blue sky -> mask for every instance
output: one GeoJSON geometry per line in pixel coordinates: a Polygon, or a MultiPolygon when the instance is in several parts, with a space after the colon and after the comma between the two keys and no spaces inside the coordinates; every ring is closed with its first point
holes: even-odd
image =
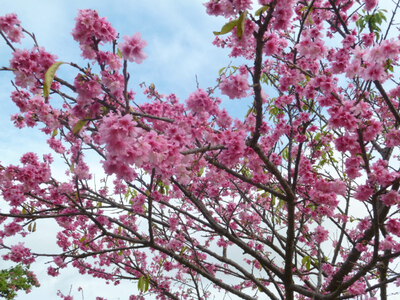
{"type": "MultiPolygon", "coordinates": [[[[82,1],[70,0],[43,0],[39,1],[21,0],[3,1],[0,14],[17,13],[24,27],[35,34],[40,45],[45,47],[47,51],[57,55],[60,61],[80,62],[80,49],[70,34],[74,25],[74,20],[79,9],[90,8],[98,10],[100,14],[108,19],[122,36],[141,32],[148,45],[145,50],[149,57],[140,65],[134,64],[129,66],[133,87],[137,92],[137,98],[142,97],[137,86],[138,82],[154,83],[161,93],[176,93],[180,99],[186,99],[188,95],[196,89],[196,74],[201,87],[214,86],[219,69],[229,64],[230,60],[227,56],[227,51],[211,45],[214,36],[212,32],[221,28],[225,20],[206,15],[202,0],[125,0],[103,1],[86,0],[82,1]]],[[[8,96],[12,90],[10,82],[12,76],[2,71],[0,81],[0,160],[2,164],[17,164],[21,154],[31,151],[41,154],[50,152],[47,147],[45,137],[36,129],[15,129],[10,121],[10,115],[18,111],[8,96]]],[[[22,294],[17,298],[22,300],[35,299],[55,299],[58,288],[67,295],[71,287],[76,299],[83,299],[77,288],[83,287],[84,299],[89,300],[101,295],[110,300],[126,299],[137,283],[127,283],[119,287],[106,286],[104,282],[78,275],[74,270],[68,270],[55,279],[45,276],[47,265],[38,264],[32,268],[37,273],[43,287],[34,289],[29,295],[22,294]]],[[[45,251],[54,248],[55,241],[51,223],[41,225],[38,229],[38,234],[31,237],[30,242],[45,251]]],[[[11,50],[0,41],[0,66],[6,66],[10,58],[11,50]]],[[[26,38],[20,48],[31,48],[32,42],[26,38]]],[[[0,260],[0,269],[9,266],[0,260]]],[[[230,107],[236,107],[237,103],[227,101],[230,107]]],[[[63,70],[64,75],[68,75],[67,70],[63,70]]]]}

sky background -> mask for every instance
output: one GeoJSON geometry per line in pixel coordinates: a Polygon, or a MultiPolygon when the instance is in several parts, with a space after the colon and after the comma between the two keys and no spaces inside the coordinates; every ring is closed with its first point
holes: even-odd
{"type": "MultiPolygon", "coordinates": [[[[201,88],[215,86],[218,70],[230,63],[226,50],[211,45],[214,37],[212,32],[221,28],[225,20],[207,15],[201,0],[117,0],[111,1],[41,0],[35,1],[27,0],[1,1],[0,15],[17,12],[24,28],[36,35],[39,44],[58,57],[58,61],[81,62],[79,45],[73,40],[71,35],[78,9],[90,8],[98,10],[101,16],[107,17],[122,37],[140,32],[149,45],[145,48],[148,58],[140,65],[130,64],[132,88],[137,91],[137,99],[143,98],[138,87],[139,82],[154,83],[162,94],[176,93],[182,101],[196,89],[196,76],[201,88]]],[[[36,272],[41,283],[41,288],[36,288],[29,294],[19,293],[18,300],[43,299],[56,299],[57,289],[66,294],[70,293],[77,299],[91,300],[98,296],[103,296],[109,300],[126,299],[135,289],[137,283],[128,283],[115,287],[106,285],[103,281],[80,275],[73,269],[66,270],[57,278],[46,276],[46,259],[41,259],[31,268],[36,272]],[[83,288],[83,295],[78,290],[79,286],[83,288]]],[[[22,154],[31,151],[41,154],[50,152],[46,143],[46,137],[36,128],[32,129],[26,128],[21,130],[14,128],[10,120],[10,115],[19,112],[10,99],[12,74],[0,72],[0,164],[17,164],[22,154]]],[[[51,222],[38,224],[38,231],[26,241],[35,245],[37,251],[56,250],[53,226],[51,222]]],[[[0,45],[0,66],[8,66],[11,51],[1,40],[0,45]]],[[[26,37],[20,47],[28,49],[32,47],[32,41],[26,37]]],[[[228,109],[237,112],[237,103],[227,100],[228,109]]],[[[65,67],[61,68],[58,74],[69,76],[65,67]]],[[[9,263],[0,260],[0,269],[8,267],[9,263]]],[[[56,175],[62,176],[63,170],[55,168],[56,175]]]]}

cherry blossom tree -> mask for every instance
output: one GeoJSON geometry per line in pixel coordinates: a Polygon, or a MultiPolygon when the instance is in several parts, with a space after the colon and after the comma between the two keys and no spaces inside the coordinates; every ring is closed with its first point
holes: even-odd
{"type": "Polygon", "coordinates": [[[131,87],[128,63],[145,63],[147,44],[139,33],[120,39],[116,29],[95,11],[88,9],[79,11],[72,35],[81,48],[85,65],[67,62],[46,51],[31,32],[24,28],[15,14],[0,17],[0,34],[12,54],[10,65],[0,70],[15,74],[11,98],[21,112],[11,118],[17,127],[35,127],[47,134],[49,147],[66,162],[66,178],[58,179],[52,175],[52,154],[40,158],[32,151],[22,156],[19,164],[0,167],[0,190],[7,207],[1,210],[0,242],[4,259],[28,265],[41,255],[52,261],[47,273],[54,277],[70,264],[82,272],[117,284],[122,280],[137,281],[137,290],[130,299],[143,299],[151,293],[161,299],[209,299],[218,292],[244,299],[349,299],[362,295],[363,299],[388,299],[392,287],[400,285],[399,257],[400,253],[400,168],[399,157],[400,135],[400,90],[398,72],[400,45],[396,23],[399,1],[393,1],[391,10],[384,10],[376,0],[212,0],[205,3],[207,14],[226,18],[226,24],[214,32],[216,46],[229,49],[232,63],[216,75],[216,86],[197,89],[185,100],[174,94],[165,95],[152,84],[142,84],[142,91],[131,87]],[[51,218],[57,225],[58,253],[38,253],[23,243],[23,237],[35,232],[38,223],[51,218]],[[222,104],[251,98],[252,105],[243,119],[234,119],[222,104]],[[99,157],[104,178],[87,162],[91,156],[99,157]],[[32,39],[32,48],[26,50],[17,47],[23,37],[32,39]],[[66,68],[75,76],[73,82],[56,75],[66,68]]]}

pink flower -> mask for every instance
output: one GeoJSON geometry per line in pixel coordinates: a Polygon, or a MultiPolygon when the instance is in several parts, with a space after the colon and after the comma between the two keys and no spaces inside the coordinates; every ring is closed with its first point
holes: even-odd
{"type": "Polygon", "coordinates": [[[359,200],[361,201],[365,201],[369,200],[369,197],[374,193],[374,189],[367,185],[360,185],[357,189],[355,194],[354,197],[359,200]]]}
{"type": "Polygon", "coordinates": [[[346,167],[346,171],[350,179],[354,179],[360,176],[361,176],[361,168],[362,158],[358,156],[354,156],[347,158],[345,163],[346,167]]]}
{"type": "Polygon", "coordinates": [[[383,186],[388,186],[395,180],[397,176],[395,172],[390,172],[389,167],[388,161],[380,159],[372,165],[371,169],[373,171],[370,176],[371,180],[372,180],[383,186]]]}
{"type": "Polygon", "coordinates": [[[275,29],[278,30],[286,30],[290,24],[291,17],[293,16],[293,0],[288,0],[284,1],[278,1],[275,8],[274,13],[274,15],[275,19],[273,24],[275,29]]]}
{"type": "Polygon", "coordinates": [[[369,11],[373,9],[377,6],[378,2],[378,0],[365,0],[365,8],[368,12],[369,11]]]}
{"type": "Polygon", "coordinates": [[[127,36],[124,37],[125,43],[124,41],[121,45],[121,49],[124,59],[125,59],[131,62],[135,62],[139,64],[147,57],[145,53],[144,54],[143,49],[147,44],[147,42],[142,39],[140,33],[136,33],[135,35],[131,37],[127,36]]]}
{"type": "Polygon", "coordinates": [[[55,277],[57,277],[59,274],[59,270],[56,268],[52,267],[48,267],[47,271],[48,275],[55,277]]]}
{"type": "Polygon", "coordinates": [[[21,231],[23,229],[21,225],[15,222],[13,222],[4,226],[4,232],[6,236],[13,236],[17,233],[21,231]]]}
{"type": "Polygon", "coordinates": [[[228,95],[227,96],[231,99],[247,97],[247,91],[250,87],[247,80],[247,76],[241,75],[232,75],[228,77],[223,76],[221,79],[220,87],[222,94],[228,95]]]}
{"type": "Polygon", "coordinates": [[[373,45],[375,41],[376,36],[374,32],[372,32],[368,34],[363,34],[362,37],[362,39],[366,47],[369,47],[373,45]]]}
{"type": "Polygon", "coordinates": [[[62,140],[57,139],[54,137],[53,137],[49,139],[48,138],[47,142],[52,149],[57,153],[63,153],[67,150],[66,149],[63,145],[61,141],[62,140]]]}
{"type": "Polygon", "coordinates": [[[259,4],[262,5],[268,5],[272,2],[274,1],[272,0],[258,0],[259,4]]]}
{"type": "Polygon", "coordinates": [[[383,250],[390,250],[394,248],[397,243],[396,242],[393,238],[392,236],[386,236],[386,237],[380,244],[380,248],[383,250]]]}
{"type": "Polygon", "coordinates": [[[381,196],[381,201],[387,206],[395,205],[400,203],[400,195],[397,191],[393,190],[392,190],[387,193],[381,196]]]}
{"type": "Polygon", "coordinates": [[[366,284],[364,280],[365,279],[361,279],[357,281],[349,288],[349,292],[353,295],[360,295],[365,294],[366,284]]]}
{"type": "Polygon", "coordinates": [[[55,61],[55,56],[47,52],[46,52],[44,48],[36,48],[36,47],[30,50],[22,50],[18,49],[13,53],[13,57],[10,63],[11,68],[15,69],[16,81],[16,85],[23,87],[32,87],[38,85],[38,78],[43,79],[45,73],[48,69],[55,61]]]}
{"type": "Polygon", "coordinates": [[[13,42],[18,42],[18,44],[23,36],[22,29],[22,28],[19,23],[21,23],[16,14],[8,14],[4,16],[0,16],[0,31],[3,31],[8,38],[13,42]]]}
{"type": "Polygon", "coordinates": [[[187,105],[190,110],[196,113],[208,112],[212,114],[216,112],[217,108],[215,102],[209,97],[208,93],[201,89],[200,89],[190,95],[187,101],[187,105]]]}
{"type": "Polygon", "coordinates": [[[24,264],[29,264],[34,263],[35,259],[31,252],[29,248],[24,247],[22,243],[17,244],[11,247],[11,252],[8,254],[2,257],[6,260],[11,260],[18,263],[21,262],[24,264]]]}
{"type": "Polygon", "coordinates": [[[387,221],[386,226],[387,230],[392,233],[396,235],[396,236],[400,236],[400,223],[398,219],[391,219],[387,221]]]}
{"type": "Polygon", "coordinates": [[[377,135],[381,133],[382,129],[382,123],[376,120],[369,120],[367,123],[367,125],[363,133],[365,142],[366,141],[371,141],[375,139],[377,135]]]}
{"type": "Polygon", "coordinates": [[[318,39],[311,39],[311,37],[305,37],[307,38],[303,39],[297,47],[300,55],[303,55],[305,58],[310,59],[316,60],[322,58],[324,54],[326,51],[326,49],[322,40],[318,39]]]}
{"type": "Polygon", "coordinates": [[[400,145],[400,130],[398,130],[394,129],[387,133],[386,138],[386,144],[388,147],[392,147],[400,145]]]}
{"type": "Polygon", "coordinates": [[[207,14],[212,15],[219,16],[221,15],[227,17],[232,16],[234,13],[234,8],[231,2],[227,0],[211,0],[203,5],[205,5],[206,6],[206,10],[207,14]]]}
{"type": "Polygon", "coordinates": [[[94,59],[96,56],[97,44],[101,42],[110,42],[114,41],[117,37],[117,33],[110,23],[108,22],[106,18],[102,18],[98,15],[97,11],[90,9],[79,10],[78,18],[77,16],[76,20],[76,24],[72,34],[75,40],[78,41],[83,52],[82,54],[84,58],[94,59]]]}
{"type": "Polygon", "coordinates": [[[338,180],[332,181],[319,180],[315,183],[315,187],[320,191],[324,193],[333,193],[341,195],[345,195],[346,191],[346,184],[342,181],[338,180]]]}
{"type": "Polygon", "coordinates": [[[250,9],[251,9],[252,0],[233,0],[232,3],[236,10],[239,11],[244,11],[250,9]]]}
{"type": "Polygon", "coordinates": [[[345,127],[347,130],[351,130],[357,127],[358,120],[357,119],[354,115],[354,103],[348,101],[341,105],[337,105],[333,107],[332,107],[328,110],[331,117],[329,121],[333,128],[345,127]]]}
{"type": "Polygon", "coordinates": [[[329,231],[325,229],[325,228],[321,226],[317,226],[316,230],[315,228],[314,236],[316,243],[320,244],[321,243],[327,240],[329,236],[329,231]]]}

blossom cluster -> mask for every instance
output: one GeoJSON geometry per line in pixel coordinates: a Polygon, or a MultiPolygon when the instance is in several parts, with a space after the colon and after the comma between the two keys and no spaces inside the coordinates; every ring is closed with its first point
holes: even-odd
{"type": "Polygon", "coordinates": [[[0,31],[4,32],[7,37],[13,42],[19,43],[20,42],[22,37],[23,37],[23,33],[20,20],[18,18],[16,14],[8,14],[4,16],[0,16],[0,31]]]}

